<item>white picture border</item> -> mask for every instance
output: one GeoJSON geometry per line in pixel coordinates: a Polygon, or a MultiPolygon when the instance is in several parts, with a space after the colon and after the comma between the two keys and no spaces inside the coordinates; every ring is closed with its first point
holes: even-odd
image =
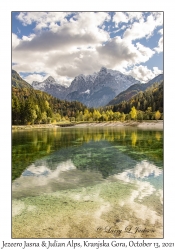
{"type": "MultiPolygon", "coordinates": [[[[16,240],[11,239],[11,11],[51,11],[55,10],[62,11],[164,11],[164,109],[164,192],[164,239],[146,240],[148,242],[159,242],[161,247],[163,242],[167,243],[174,242],[175,244],[175,231],[174,227],[175,221],[175,167],[175,110],[175,105],[174,77],[175,67],[174,63],[175,59],[174,54],[175,56],[174,48],[175,44],[174,39],[175,9],[172,1],[149,0],[145,1],[132,0],[124,1],[102,1],[104,0],[97,1],[91,0],[85,1],[59,0],[39,1],[11,0],[6,0],[0,3],[0,8],[1,12],[0,17],[0,73],[1,79],[0,84],[0,97],[1,103],[0,107],[1,123],[0,136],[1,140],[0,143],[1,161],[0,168],[1,169],[0,180],[0,249],[2,245],[2,241],[9,242],[23,242],[23,240],[16,240]]],[[[43,240],[32,240],[32,242],[40,242],[43,240]]],[[[122,242],[128,242],[129,240],[122,239],[122,242]]],[[[95,243],[98,239],[94,240],[95,243]]],[[[108,243],[110,240],[106,240],[108,243]]]]}

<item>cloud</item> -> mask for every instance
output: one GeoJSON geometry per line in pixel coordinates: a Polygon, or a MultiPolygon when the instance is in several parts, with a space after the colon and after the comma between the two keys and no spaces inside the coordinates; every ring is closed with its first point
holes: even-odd
{"type": "Polygon", "coordinates": [[[131,22],[133,22],[135,20],[141,20],[143,17],[143,12],[126,12],[128,16],[128,20],[131,22]]]}
{"type": "MultiPolygon", "coordinates": [[[[53,76],[59,83],[70,84],[70,80],[80,74],[91,74],[104,66],[111,69],[116,69],[122,72],[129,67],[135,66],[133,73],[136,72],[136,65],[147,62],[154,54],[160,50],[161,40],[158,46],[153,50],[145,46],[140,41],[133,45],[132,41],[146,36],[147,37],[151,35],[157,26],[161,24],[162,18],[160,14],[152,13],[145,18],[143,12],[116,12],[113,18],[115,25],[123,23],[118,31],[124,32],[123,37],[119,36],[110,39],[110,31],[104,30],[104,24],[111,28],[111,15],[107,12],[28,12],[21,12],[17,17],[20,22],[29,29],[30,35],[23,35],[21,39],[16,34],[12,34],[12,47],[13,45],[12,56],[14,65],[14,69],[18,72],[31,73],[26,79],[30,82],[34,80],[41,81],[43,77],[41,73],[53,76]],[[31,29],[28,26],[32,24],[31,29]]],[[[160,29],[159,31],[160,35],[164,31],[160,29]]]]}
{"type": "Polygon", "coordinates": [[[137,20],[138,21],[144,20],[143,17],[143,12],[116,12],[113,17],[113,22],[115,22],[115,27],[118,27],[120,23],[127,23],[128,25],[129,21],[131,24],[132,22],[137,20]]]}
{"type": "Polygon", "coordinates": [[[31,74],[23,78],[24,80],[31,84],[33,81],[37,81],[41,82],[45,80],[49,75],[45,76],[43,76],[40,74],[31,74]]]}
{"type": "Polygon", "coordinates": [[[159,39],[158,46],[153,49],[158,53],[164,52],[163,51],[163,36],[159,39]]]}
{"type": "MultiPolygon", "coordinates": [[[[21,72],[44,72],[50,75],[55,76],[58,81],[61,81],[60,77],[68,77],[73,78],[83,72],[85,74],[90,74],[98,70],[103,66],[110,68],[114,68],[122,71],[123,67],[126,68],[133,65],[141,62],[145,62],[151,58],[155,52],[149,48],[142,45],[138,42],[135,47],[132,43],[120,38],[121,37],[116,37],[109,40],[106,44],[102,45],[94,46],[90,49],[87,48],[87,46],[81,46],[81,48],[73,51],[59,50],[49,51],[35,51],[35,50],[31,53],[26,52],[27,63],[23,64],[24,56],[23,51],[14,50],[13,55],[14,61],[20,63],[16,65],[15,64],[14,69],[21,72]]],[[[27,41],[28,43],[31,41],[27,41]]]]}
{"type": "MultiPolygon", "coordinates": [[[[13,55],[13,60],[16,64],[14,69],[21,72],[46,72],[54,77],[56,73],[58,78],[65,83],[69,83],[68,77],[72,78],[81,73],[90,73],[102,65],[95,62],[94,58],[98,60],[97,54],[95,51],[95,47],[99,45],[104,41],[109,40],[109,34],[98,26],[103,26],[104,21],[110,19],[108,12],[92,13],[84,13],[76,13],[71,19],[60,26],[56,27],[55,32],[53,32],[54,23],[49,23],[48,27],[52,26],[52,30],[44,30],[34,36],[33,35],[25,36],[15,44],[15,48],[12,53],[13,55]],[[92,60],[92,67],[89,63],[89,60],[92,60]],[[24,58],[24,53],[25,55],[25,61],[24,58]]],[[[37,15],[28,15],[24,13],[19,18],[22,20],[24,25],[30,24],[33,20],[37,21],[37,15]]],[[[41,13],[38,18],[39,18],[38,24],[42,22],[46,14],[41,13]]],[[[46,18],[46,23],[48,23],[48,19],[46,18]]],[[[30,76],[30,80],[32,76],[30,76]]]]}
{"type": "Polygon", "coordinates": [[[73,78],[74,77],[77,75],[81,74],[83,71],[83,74],[90,74],[94,72],[94,71],[98,71],[101,66],[106,63],[102,60],[101,62],[97,52],[92,50],[88,51],[89,50],[80,50],[82,51],[77,51],[73,53],[64,55],[63,54],[58,56],[56,54],[55,57],[51,58],[50,59],[48,63],[50,64],[54,64],[59,56],[60,60],[61,58],[62,63],[61,65],[57,63],[56,73],[59,75],[65,76],[66,75],[73,78]]]}
{"type": "Polygon", "coordinates": [[[148,38],[152,36],[154,31],[156,27],[161,26],[163,23],[163,17],[162,13],[156,13],[158,14],[151,13],[147,18],[145,22],[143,18],[141,18],[139,22],[134,22],[131,26],[131,28],[129,28],[125,31],[123,36],[124,38],[132,41],[138,39],[140,39],[144,37],[148,38]]]}
{"type": "Polygon", "coordinates": [[[22,54],[21,54],[19,59],[15,61],[14,59],[14,61],[15,63],[13,67],[17,72],[29,73],[33,73],[35,72],[39,73],[43,72],[45,73],[47,72],[47,68],[45,68],[45,65],[43,61],[41,61],[41,58],[37,59],[33,54],[31,58],[30,56],[26,54],[26,55],[24,53],[23,58],[24,56],[25,55],[25,58],[27,62],[26,63],[22,62],[25,60],[23,59],[22,58],[22,54]]]}
{"type": "MultiPolygon", "coordinates": [[[[35,36],[35,34],[31,34],[28,36],[22,36],[22,39],[19,38],[16,34],[12,33],[12,49],[15,50],[15,48],[19,46],[22,42],[29,41],[31,41],[35,36]]],[[[17,33],[19,33],[18,31],[17,33]]]]}
{"type": "Polygon", "coordinates": [[[61,84],[68,87],[69,85],[70,87],[70,85],[73,80],[73,78],[61,76],[59,78],[59,84],[61,84]]]}
{"type": "Polygon", "coordinates": [[[75,35],[71,35],[71,31],[66,28],[65,28],[55,33],[54,33],[50,31],[45,31],[40,34],[40,35],[36,36],[31,40],[30,41],[26,39],[20,42],[19,44],[16,48],[17,51],[25,51],[29,52],[30,51],[48,51],[46,52],[57,50],[74,50],[76,46],[81,46],[85,45],[88,46],[92,46],[97,43],[98,43],[97,37],[93,33],[91,36],[84,32],[84,34],[81,34],[81,31],[75,35]]]}
{"type": "Polygon", "coordinates": [[[12,49],[13,49],[19,45],[20,41],[20,40],[16,34],[12,33],[12,49]]]}
{"type": "Polygon", "coordinates": [[[17,33],[20,34],[21,32],[21,31],[17,26],[17,33]]]}
{"type": "Polygon", "coordinates": [[[153,71],[147,68],[147,66],[140,65],[138,66],[134,66],[134,68],[133,69],[128,71],[129,72],[124,72],[127,73],[127,74],[132,76],[138,80],[140,80],[142,82],[147,82],[152,79],[158,75],[162,73],[162,70],[159,70],[158,67],[153,67],[153,71]]]}
{"type": "Polygon", "coordinates": [[[30,36],[22,36],[21,42],[22,41],[30,41],[37,35],[33,34],[28,35],[30,36]]]}
{"type": "Polygon", "coordinates": [[[119,23],[122,23],[120,22],[124,23],[128,23],[128,18],[126,14],[122,12],[116,12],[114,16],[113,17],[113,22],[115,22],[115,26],[118,27],[119,23]]]}
{"type": "Polygon", "coordinates": [[[111,40],[103,46],[99,46],[97,49],[100,55],[100,57],[106,60],[106,64],[109,66],[117,66],[121,68],[121,67],[125,67],[125,68],[134,64],[145,62],[151,58],[155,52],[153,51],[149,48],[144,46],[139,43],[137,43],[135,47],[131,42],[124,39],[122,39],[118,36],[111,40]]]}
{"type": "MultiPolygon", "coordinates": [[[[109,38],[109,34],[104,30],[99,28],[98,26],[102,25],[104,21],[109,19],[109,14],[105,12],[96,13],[88,12],[83,13],[78,13],[74,16],[78,19],[74,20],[73,18],[63,24],[59,26],[53,22],[49,22],[50,20],[49,18],[45,18],[45,23],[43,23],[43,15],[40,22],[38,20],[37,26],[39,25],[43,26],[37,29],[48,26],[51,30],[45,30],[41,32],[34,37],[30,41],[26,39],[20,42],[16,49],[16,50],[21,51],[41,51],[66,50],[70,50],[74,49],[78,46],[92,46],[100,43],[107,40],[109,38]]],[[[29,24],[33,20],[35,20],[36,16],[28,18],[27,17],[22,15],[22,19],[24,22],[24,24],[29,24]]],[[[40,21],[40,15],[39,18],[40,21]]]]}
{"type": "Polygon", "coordinates": [[[26,26],[32,24],[33,22],[37,24],[36,25],[35,30],[40,30],[49,26],[52,22],[56,23],[57,22],[67,22],[67,21],[66,17],[71,13],[67,12],[20,12],[20,13],[17,17],[18,20],[21,21],[24,26],[26,26]]]}
{"type": "MultiPolygon", "coordinates": [[[[33,81],[43,82],[45,80],[51,75],[49,74],[46,75],[42,76],[44,75],[37,73],[39,74],[33,73],[35,74],[31,74],[25,77],[23,77],[24,80],[30,84],[32,84],[33,81]]],[[[54,73],[56,72],[52,72],[52,76],[56,81],[58,77],[59,79],[58,84],[60,84],[66,86],[70,86],[70,85],[73,80],[73,78],[66,77],[56,74],[54,73]]]]}
{"type": "MultiPolygon", "coordinates": [[[[158,46],[153,49],[158,53],[164,52],[163,51],[163,36],[162,36],[161,36],[158,43],[158,46]]],[[[158,33],[162,34],[163,35],[163,29],[161,29],[161,31],[160,29],[158,33]]]]}
{"type": "Polygon", "coordinates": [[[163,73],[163,71],[158,69],[158,67],[153,67],[153,72],[155,75],[156,76],[163,73]]]}
{"type": "Polygon", "coordinates": [[[157,26],[162,26],[163,24],[163,12],[153,12],[152,14],[154,18],[156,25],[157,26]]]}
{"type": "Polygon", "coordinates": [[[149,48],[144,46],[138,42],[137,44],[136,42],[136,46],[138,50],[140,53],[140,61],[145,62],[151,58],[155,52],[149,48]]]}
{"type": "Polygon", "coordinates": [[[162,35],[163,35],[163,29],[161,29],[157,32],[162,35]]]}

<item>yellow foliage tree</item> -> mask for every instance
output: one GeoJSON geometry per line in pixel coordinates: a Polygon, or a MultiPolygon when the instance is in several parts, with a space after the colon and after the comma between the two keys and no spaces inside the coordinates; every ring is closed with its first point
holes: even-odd
{"type": "Polygon", "coordinates": [[[131,117],[131,118],[135,120],[137,117],[137,111],[134,105],[131,109],[130,113],[131,117]]]}
{"type": "Polygon", "coordinates": [[[156,121],[157,120],[160,119],[161,115],[162,114],[158,111],[160,110],[156,111],[155,116],[156,121]]]}
{"type": "Polygon", "coordinates": [[[94,121],[98,121],[98,120],[101,116],[100,112],[98,110],[94,110],[93,115],[93,119],[94,121]]]}

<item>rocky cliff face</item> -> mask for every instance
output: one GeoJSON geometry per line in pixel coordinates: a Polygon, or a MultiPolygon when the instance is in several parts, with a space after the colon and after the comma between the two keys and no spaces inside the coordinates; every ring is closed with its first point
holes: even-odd
{"type": "Polygon", "coordinates": [[[46,92],[58,98],[67,100],[72,101],[76,100],[81,102],[90,107],[97,107],[105,105],[117,95],[121,92],[125,90],[132,85],[140,82],[135,79],[131,76],[125,75],[118,71],[111,70],[104,67],[102,67],[100,71],[91,75],[86,76],[82,74],[76,77],[68,88],[58,84],[52,77],[47,78],[44,82],[38,83],[40,82],[33,82],[32,85],[35,89],[38,89],[46,92]]]}

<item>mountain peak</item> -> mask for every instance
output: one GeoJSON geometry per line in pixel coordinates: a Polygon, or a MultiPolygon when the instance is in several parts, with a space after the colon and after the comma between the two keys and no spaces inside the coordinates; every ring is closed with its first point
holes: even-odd
{"type": "Polygon", "coordinates": [[[101,73],[107,73],[107,68],[103,67],[101,67],[100,72],[101,73]]]}
{"type": "Polygon", "coordinates": [[[60,99],[66,99],[64,100],[74,101],[76,100],[81,102],[90,107],[97,107],[106,105],[106,104],[121,92],[125,90],[129,87],[134,84],[138,83],[140,82],[135,79],[127,76],[115,70],[109,69],[103,66],[99,71],[92,74],[88,75],[81,74],[75,77],[71,84],[68,88],[63,87],[63,86],[58,84],[53,77],[49,76],[44,82],[40,83],[36,82],[31,85],[35,88],[44,91],[60,99]]]}
{"type": "Polygon", "coordinates": [[[51,76],[50,76],[44,81],[51,82],[56,82],[54,78],[51,76]]]}

